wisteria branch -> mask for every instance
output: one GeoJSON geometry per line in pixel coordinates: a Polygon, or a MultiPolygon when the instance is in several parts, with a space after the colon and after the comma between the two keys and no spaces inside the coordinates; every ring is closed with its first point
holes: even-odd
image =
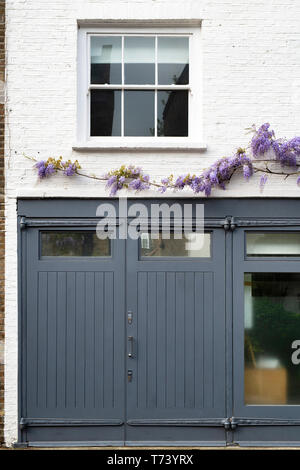
{"type": "Polygon", "coordinates": [[[249,180],[255,173],[262,173],[260,180],[260,187],[264,186],[269,175],[284,176],[284,180],[291,176],[298,176],[296,184],[300,184],[300,167],[298,163],[300,155],[300,137],[295,137],[289,140],[283,139],[276,139],[274,131],[270,129],[270,125],[266,122],[257,131],[254,125],[249,129],[254,133],[248,149],[240,148],[230,157],[223,157],[212,164],[209,168],[205,169],[198,175],[187,173],[176,178],[172,175],[162,178],[160,183],[151,180],[149,175],[144,172],[141,167],[122,165],[119,169],[112,170],[103,176],[99,176],[83,173],[77,160],[73,162],[69,160],[63,161],[62,156],[57,159],[52,157],[39,161],[32,157],[25,156],[35,162],[35,167],[38,171],[38,176],[42,179],[61,171],[65,176],[79,175],[83,177],[105,182],[111,196],[116,195],[118,191],[124,188],[136,191],[148,190],[152,187],[163,193],[168,189],[179,190],[189,188],[196,194],[202,192],[209,197],[213,188],[219,188],[224,190],[236,172],[241,170],[245,180],[249,180]],[[270,169],[269,163],[280,163],[282,170],[270,169]],[[275,156],[271,159],[265,158],[270,151],[275,156]],[[257,166],[257,162],[264,167],[257,166]]]}

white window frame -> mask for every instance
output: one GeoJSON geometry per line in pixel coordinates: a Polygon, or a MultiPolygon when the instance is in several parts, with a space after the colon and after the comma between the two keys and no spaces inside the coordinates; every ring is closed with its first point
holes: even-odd
{"type": "MultiPolygon", "coordinates": [[[[200,22],[194,25],[180,26],[171,24],[167,26],[144,25],[140,27],[135,25],[131,26],[98,25],[94,27],[88,26],[79,27],[78,34],[78,53],[77,122],[77,141],[73,146],[73,150],[98,149],[118,149],[122,150],[131,149],[202,150],[206,149],[202,139],[202,59],[200,22]],[[90,38],[94,35],[137,36],[189,36],[189,85],[112,85],[108,84],[100,85],[90,84],[90,38]],[[142,136],[135,137],[129,136],[90,136],[90,89],[123,89],[163,90],[188,90],[188,137],[142,136]]],[[[156,122],[156,99],[155,101],[155,124],[156,122]]]]}

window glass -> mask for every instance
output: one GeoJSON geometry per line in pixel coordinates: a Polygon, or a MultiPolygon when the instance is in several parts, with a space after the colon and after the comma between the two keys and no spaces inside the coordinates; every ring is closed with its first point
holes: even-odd
{"type": "Polygon", "coordinates": [[[264,405],[300,404],[300,359],[300,355],[297,351],[300,347],[300,273],[245,273],[244,284],[245,314],[245,403],[251,405],[264,405]]]}
{"type": "Polygon", "coordinates": [[[90,137],[105,136],[112,137],[116,136],[135,137],[187,137],[189,133],[189,37],[175,36],[162,36],[153,34],[142,36],[124,35],[114,36],[91,35],[90,40],[90,80],[87,92],[89,97],[90,137]],[[173,88],[168,90],[164,86],[173,88]],[[180,90],[176,85],[181,85],[180,90]]]}
{"type": "Polygon", "coordinates": [[[185,37],[158,37],[158,84],[176,84],[181,85],[189,83],[189,38],[185,37]]]}
{"type": "Polygon", "coordinates": [[[250,232],[246,234],[246,247],[247,256],[260,257],[277,256],[300,256],[300,232],[282,232],[278,233],[270,232],[261,233],[261,232],[250,232]]]}
{"type": "Polygon", "coordinates": [[[125,84],[155,84],[155,37],[124,37],[124,62],[125,84]]]}
{"type": "Polygon", "coordinates": [[[154,97],[155,95],[153,91],[130,91],[124,91],[124,136],[150,136],[154,135],[154,97]]]}
{"type": "Polygon", "coordinates": [[[91,136],[121,136],[121,91],[117,90],[91,90],[91,136]]]}
{"type": "Polygon", "coordinates": [[[71,256],[75,257],[80,256],[93,257],[106,256],[110,256],[111,252],[110,249],[110,240],[106,239],[102,240],[98,238],[95,231],[50,231],[41,233],[41,256],[61,256],[66,257],[71,256]]]}
{"type": "Polygon", "coordinates": [[[140,241],[140,255],[143,257],[188,257],[207,258],[211,257],[211,233],[197,233],[183,234],[181,239],[176,239],[174,233],[170,233],[170,239],[165,239],[161,233],[155,235],[148,233],[142,233],[140,241]]]}
{"type": "Polygon", "coordinates": [[[157,91],[157,136],[188,136],[188,91],[157,91]]]}
{"type": "Polygon", "coordinates": [[[90,45],[91,51],[91,84],[122,84],[122,41],[121,37],[109,36],[105,37],[101,36],[92,36],[90,45]]]}

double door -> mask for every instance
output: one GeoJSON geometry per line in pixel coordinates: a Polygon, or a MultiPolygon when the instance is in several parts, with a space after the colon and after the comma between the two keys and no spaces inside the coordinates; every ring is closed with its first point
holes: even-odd
{"type": "Polygon", "coordinates": [[[206,222],[205,234],[183,239],[156,237],[144,232],[139,240],[98,240],[92,226],[42,224],[33,218],[21,232],[22,260],[20,387],[20,441],[36,445],[51,443],[74,445],[160,445],[215,446],[235,443],[242,445],[300,442],[300,366],[297,362],[297,348],[300,343],[300,233],[296,227],[250,225],[241,219],[233,224],[226,217],[206,222]]]}

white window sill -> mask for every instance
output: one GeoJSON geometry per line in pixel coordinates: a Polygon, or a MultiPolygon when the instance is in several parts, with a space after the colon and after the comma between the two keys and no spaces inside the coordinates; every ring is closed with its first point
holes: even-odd
{"type": "Polygon", "coordinates": [[[71,147],[75,151],[108,151],[106,152],[115,151],[152,151],[156,150],[163,151],[175,151],[199,152],[203,152],[207,150],[207,146],[203,143],[199,142],[165,142],[161,141],[151,142],[135,142],[128,142],[120,141],[108,142],[102,141],[100,142],[80,142],[76,143],[71,147]]]}

